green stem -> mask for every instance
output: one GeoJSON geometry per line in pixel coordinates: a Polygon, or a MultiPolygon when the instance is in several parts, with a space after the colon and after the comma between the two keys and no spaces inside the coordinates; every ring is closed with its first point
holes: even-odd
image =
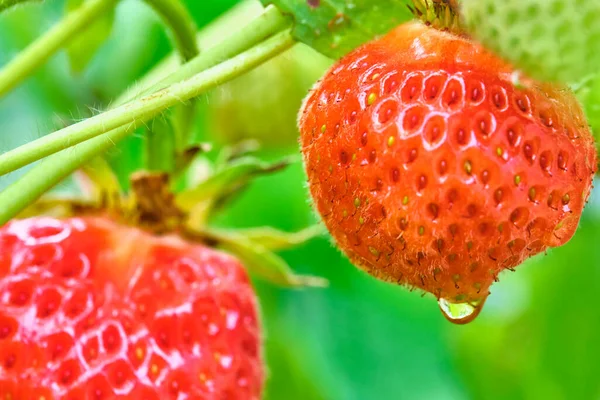
{"type": "MultiPolygon", "coordinates": [[[[0,155],[0,176],[8,173],[62,150],[123,125],[129,124],[130,131],[136,128],[141,122],[140,118],[149,119],[153,114],[144,111],[151,107],[149,101],[172,96],[169,100],[173,104],[160,108],[159,111],[185,100],[177,97],[179,93],[162,93],[151,94],[146,98],[133,103],[125,104],[106,112],[33,141],[0,155]]],[[[239,32],[226,39],[221,43],[205,51],[199,56],[182,67],[154,87],[164,89],[170,84],[179,83],[202,71],[228,59],[251,47],[252,41],[240,40],[251,36],[253,40],[258,40],[265,36],[270,36],[279,28],[290,22],[279,14],[268,10],[269,29],[262,28],[259,33],[254,33],[258,27],[256,23],[265,21],[264,14],[239,32]]],[[[187,90],[184,86],[179,85],[179,92],[187,90]]]]}
{"type": "Polygon", "coordinates": [[[196,37],[196,27],[194,22],[186,7],[182,4],[180,0],[146,0],[165,21],[173,33],[176,46],[183,60],[187,61],[195,57],[199,52],[196,37]]]}
{"type": "Polygon", "coordinates": [[[106,12],[113,8],[118,0],[91,0],[85,2],[82,6],[73,12],[68,14],[63,20],[22,51],[11,61],[0,70],[0,98],[15,87],[52,56],[56,51],[62,47],[79,32],[87,28],[96,19],[106,12]]]}
{"type": "MultiPolygon", "coordinates": [[[[196,26],[186,7],[182,4],[181,0],[146,0],[165,21],[172,33],[181,61],[186,62],[197,56],[199,52],[198,44],[196,38],[196,26]]],[[[146,165],[149,169],[170,172],[176,152],[176,148],[178,141],[170,124],[165,120],[155,120],[152,124],[152,129],[148,129],[146,137],[146,165]]],[[[193,112],[195,107],[193,103],[180,107],[193,112]]],[[[187,142],[187,135],[182,141],[187,142]]]]}
{"type": "MultiPolygon", "coordinates": [[[[124,125],[105,134],[94,138],[50,157],[32,169],[24,176],[0,193],[0,225],[4,224],[87,161],[111,148],[134,130],[136,126],[155,116],[167,108],[188,100],[204,92],[241,75],[290,48],[295,42],[288,29],[245,52],[200,73],[189,79],[166,88],[161,91],[78,124],[79,128],[71,131],[76,137],[86,136],[93,137],[86,133],[88,129],[96,130],[97,134],[105,132],[120,125],[124,125]]],[[[67,135],[64,140],[70,139],[67,135]]]]}
{"type": "Polygon", "coordinates": [[[224,60],[250,48],[276,33],[291,26],[291,20],[283,16],[281,12],[274,6],[268,6],[263,13],[245,26],[229,36],[216,46],[203,51],[202,55],[193,59],[179,68],[174,72],[158,82],[142,82],[142,86],[137,86],[134,90],[126,92],[125,94],[116,100],[115,104],[120,105],[128,102],[144,94],[149,94],[164,88],[172,84],[190,77],[206,68],[216,60],[224,60]]]}
{"type": "Polygon", "coordinates": [[[43,0],[0,0],[0,13],[7,9],[12,7],[18,4],[21,4],[29,2],[40,2],[43,0]]]}

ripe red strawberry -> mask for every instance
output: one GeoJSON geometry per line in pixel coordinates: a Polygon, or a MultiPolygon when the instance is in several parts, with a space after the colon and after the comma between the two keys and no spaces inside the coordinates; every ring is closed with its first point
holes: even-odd
{"type": "Polygon", "coordinates": [[[155,237],[136,228],[127,227],[99,217],[62,220],[39,218],[11,222],[0,230],[0,398],[27,400],[84,399],[259,399],[264,375],[261,364],[261,347],[255,297],[242,266],[231,257],[200,245],[192,245],[175,236],[155,237]]]}
{"type": "Polygon", "coordinates": [[[515,84],[513,67],[470,40],[430,28],[415,22],[402,25],[384,37],[367,44],[353,52],[334,65],[308,97],[299,118],[302,149],[311,192],[315,205],[340,248],[358,265],[378,278],[423,289],[448,302],[477,304],[487,297],[490,286],[502,270],[514,268],[529,257],[567,242],[575,232],[583,208],[589,194],[596,165],[594,143],[580,106],[568,89],[521,78],[521,84],[515,84]]]}

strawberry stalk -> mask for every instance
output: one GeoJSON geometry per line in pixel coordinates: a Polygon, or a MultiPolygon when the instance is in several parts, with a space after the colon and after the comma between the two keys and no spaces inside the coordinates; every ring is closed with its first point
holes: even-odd
{"type": "MultiPolygon", "coordinates": [[[[60,22],[20,53],[0,71],[0,98],[17,86],[43,64],[61,48],[68,44],[77,34],[87,29],[97,19],[115,7],[119,0],[91,0],[83,3],[81,7],[69,14],[60,22]]],[[[180,0],[147,0],[153,9],[162,17],[173,33],[175,45],[184,61],[188,61],[199,53],[195,35],[196,29],[192,17],[180,0]]],[[[4,9],[24,1],[22,0],[0,0],[0,12],[4,9]]]]}
{"type": "Polygon", "coordinates": [[[146,0],[149,4],[163,19],[172,31],[176,47],[181,56],[184,61],[188,61],[195,57],[199,52],[196,37],[196,27],[192,17],[183,3],[179,0],[146,0]]]}
{"type": "Polygon", "coordinates": [[[288,29],[278,34],[249,50],[218,64],[223,56],[223,49],[219,46],[217,51],[203,53],[204,61],[196,64],[202,66],[207,64],[211,67],[186,80],[172,85],[158,92],[114,109],[23,146],[12,152],[7,153],[0,163],[3,167],[2,174],[15,169],[6,169],[5,163],[22,166],[51,154],[59,152],[32,169],[25,176],[14,183],[0,194],[0,225],[6,222],[87,161],[113,147],[116,143],[130,134],[140,125],[158,115],[166,109],[191,99],[210,89],[239,76],[288,49],[295,43],[288,29]],[[65,149],[77,143],[81,143],[71,149],[65,149]],[[29,150],[19,152],[23,147],[29,150]],[[18,157],[14,156],[16,150],[18,157]]]}
{"type": "Polygon", "coordinates": [[[196,57],[178,68],[170,74],[156,82],[153,76],[161,71],[150,71],[148,80],[142,79],[140,83],[114,101],[116,106],[124,104],[138,97],[156,92],[174,83],[187,79],[201,71],[229,58],[239,54],[262,42],[276,33],[289,28],[291,24],[289,19],[283,16],[281,12],[274,6],[268,6],[263,13],[250,22],[246,26],[235,32],[218,44],[204,50],[200,56],[196,57]]]}
{"type": "MultiPolygon", "coordinates": [[[[182,81],[189,80],[197,74],[247,50],[261,41],[279,31],[290,23],[272,6],[253,22],[219,44],[205,51],[199,56],[182,66],[170,75],[142,92],[149,95],[133,103],[125,104],[130,97],[117,100],[118,107],[23,145],[0,156],[0,175],[6,174],[60,151],[117,128],[124,127],[126,132],[111,132],[110,138],[133,132],[137,127],[169,107],[190,99],[199,93],[194,94],[193,86],[185,87],[191,83],[182,81]],[[171,90],[162,91],[158,96],[151,93],[164,89],[169,89],[170,84],[171,90]]],[[[270,58],[288,48],[294,43],[289,34],[283,33],[276,42],[276,47],[281,47],[270,58]]],[[[271,47],[272,42],[264,44],[267,49],[271,47]]],[[[231,78],[224,77],[217,85],[231,78]]],[[[210,78],[202,83],[211,83],[210,78]]]]}
{"type": "MultiPolygon", "coordinates": [[[[92,0],[86,2],[79,8],[65,17],[60,23],[56,25],[45,34],[21,52],[0,71],[0,98],[18,85],[51,57],[55,53],[80,32],[84,30],[88,27],[98,18],[113,8],[118,0],[92,0]]],[[[0,12],[2,9],[2,4],[0,4],[0,12]]],[[[8,4],[12,1],[8,0],[8,4]]]]}

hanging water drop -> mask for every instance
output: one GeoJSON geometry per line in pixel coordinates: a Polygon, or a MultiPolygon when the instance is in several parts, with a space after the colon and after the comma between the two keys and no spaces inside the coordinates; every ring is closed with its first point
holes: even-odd
{"type": "Polygon", "coordinates": [[[475,302],[453,303],[441,297],[438,301],[439,306],[444,316],[451,322],[457,324],[467,324],[474,320],[480,313],[486,299],[475,302]]]}

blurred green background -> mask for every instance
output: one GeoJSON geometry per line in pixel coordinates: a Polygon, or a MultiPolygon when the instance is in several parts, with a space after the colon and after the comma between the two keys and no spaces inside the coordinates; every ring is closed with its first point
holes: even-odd
{"type": "MultiPolygon", "coordinates": [[[[326,239],[315,240],[283,255],[296,271],[324,276],[331,281],[330,288],[292,291],[257,282],[266,330],[266,352],[270,371],[266,399],[338,400],[369,399],[600,399],[600,253],[594,245],[600,236],[600,207],[596,192],[587,208],[579,232],[569,244],[528,262],[515,273],[504,273],[478,320],[466,326],[453,326],[443,318],[433,298],[376,281],[353,267],[326,239]]],[[[169,36],[155,14],[141,0],[123,0],[116,10],[113,28],[83,71],[74,71],[65,52],[58,53],[48,64],[7,97],[0,99],[0,148],[2,152],[102,109],[170,52],[169,36]]],[[[260,155],[268,160],[297,153],[295,115],[303,96],[331,62],[300,46],[248,75],[199,98],[195,132],[198,140],[213,142],[216,148],[251,136],[264,143],[260,155]]],[[[302,168],[298,162],[284,172],[257,180],[215,223],[239,227],[270,225],[287,230],[298,230],[316,221],[308,200],[302,168]]],[[[62,17],[66,3],[61,0],[48,0],[42,4],[25,5],[0,16],[0,66],[62,17]]],[[[186,0],[199,28],[205,26],[237,4],[237,0],[186,0]]],[[[124,178],[141,160],[142,134],[138,134],[110,153],[124,178]]],[[[237,9],[225,32],[211,29],[202,41],[205,46],[257,13],[261,8],[252,1],[237,9]]],[[[0,178],[2,188],[19,177],[22,171],[0,178]]]]}

